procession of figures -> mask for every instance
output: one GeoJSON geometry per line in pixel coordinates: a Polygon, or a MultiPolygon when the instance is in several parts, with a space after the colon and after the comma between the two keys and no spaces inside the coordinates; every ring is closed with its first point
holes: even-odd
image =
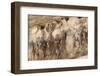
{"type": "Polygon", "coordinates": [[[29,28],[28,34],[29,38],[28,43],[28,60],[45,60],[62,59],[74,59],[78,58],[82,56],[87,56],[88,54],[88,18],[86,17],[79,17],[63,16],[41,16],[29,15],[28,18],[28,30],[29,28]]]}

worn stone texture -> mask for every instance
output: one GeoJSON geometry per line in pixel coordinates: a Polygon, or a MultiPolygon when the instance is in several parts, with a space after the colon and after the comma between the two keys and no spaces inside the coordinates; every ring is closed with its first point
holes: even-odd
{"type": "MultiPolygon", "coordinates": [[[[71,59],[82,58],[82,56],[87,56],[88,54],[88,18],[86,17],[73,17],[69,16],[71,17],[65,16],[66,17],[62,16],[42,16],[28,15],[28,30],[29,28],[28,35],[29,37],[28,44],[29,42],[28,47],[28,60],[44,60],[61,59],[71,59]]],[[[86,58],[88,57],[83,57],[86,58]]]]}

